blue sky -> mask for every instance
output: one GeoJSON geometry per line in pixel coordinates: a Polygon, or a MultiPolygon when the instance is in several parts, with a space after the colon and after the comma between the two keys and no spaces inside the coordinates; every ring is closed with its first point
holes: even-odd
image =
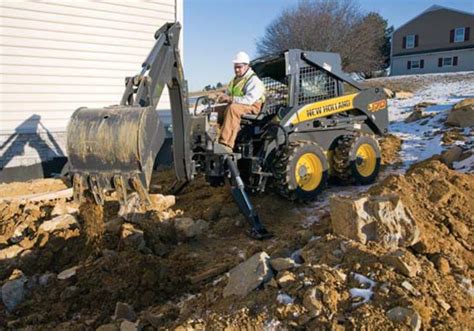
{"type": "MultiPolygon", "coordinates": [[[[233,76],[232,61],[234,54],[241,50],[247,51],[252,58],[256,56],[256,41],[264,35],[266,26],[280,14],[284,9],[295,5],[298,0],[184,0],[184,57],[185,75],[188,82],[190,91],[201,90],[205,85],[220,82],[227,83],[233,76]]],[[[436,4],[470,12],[474,12],[474,0],[469,0],[358,0],[361,8],[365,12],[373,11],[377,12],[396,28],[417,15],[429,7],[436,4]]]]}

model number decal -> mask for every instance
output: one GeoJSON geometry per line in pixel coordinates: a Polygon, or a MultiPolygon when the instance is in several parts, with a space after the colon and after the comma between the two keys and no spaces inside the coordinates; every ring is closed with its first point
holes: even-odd
{"type": "Polygon", "coordinates": [[[387,106],[387,100],[383,99],[384,100],[379,100],[375,102],[369,104],[368,107],[368,111],[372,112],[376,112],[386,108],[387,106]]]}

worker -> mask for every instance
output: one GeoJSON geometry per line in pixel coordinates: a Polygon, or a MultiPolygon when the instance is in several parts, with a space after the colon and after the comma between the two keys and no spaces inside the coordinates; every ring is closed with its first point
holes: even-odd
{"type": "Polygon", "coordinates": [[[265,100],[265,87],[263,83],[249,66],[250,60],[248,54],[242,51],[237,53],[233,61],[235,76],[229,83],[226,93],[220,96],[217,101],[221,103],[226,103],[228,104],[224,112],[224,116],[219,139],[219,144],[225,152],[232,153],[237,135],[240,129],[240,123],[241,117],[245,114],[258,114],[260,111],[265,100]]]}

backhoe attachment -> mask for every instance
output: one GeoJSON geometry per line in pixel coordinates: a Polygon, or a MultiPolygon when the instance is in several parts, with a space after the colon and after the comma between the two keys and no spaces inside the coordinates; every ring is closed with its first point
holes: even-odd
{"type": "Polygon", "coordinates": [[[261,222],[259,217],[256,211],[250,201],[246,192],[245,191],[245,187],[237,167],[234,161],[229,156],[225,156],[225,160],[227,167],[230,172],[230,176],[231,192],[233,197],[241,212],[245,217],[250,224],[251,228],[248,232],[249,236],[255,239],[261,240],[271,238],[273,235],[267,231],[261,222]]]}
{"type": "Polygon", "coordinates": [[[85,190],[90,190],[97,204],[103,204],[106,191],[115,191],[122,205],[127,202],[127,193],[131,191],[137,192],[144,203],[150,203],[148,192],[155,159],[164,141],[165,131],[156,111],[157,106],[165,85],[168,87],[173,119],[173,138],[176,175],[181,182],[189,181],[192,176],[191,154],[186,133],[189,115],[187,110],[186,93],[182,68],[178,48],[179,35],[181,27],[179,23],[166,23],[155,34],[155,45],[142,65],[140,73],[125,80],[126,87],[119,105],[93,109],[84,107],[77,109],[72,116],[67,129],[67,148],[70,166],[70,173],[73,183],[75,200],[81,202],[85,190]]]}

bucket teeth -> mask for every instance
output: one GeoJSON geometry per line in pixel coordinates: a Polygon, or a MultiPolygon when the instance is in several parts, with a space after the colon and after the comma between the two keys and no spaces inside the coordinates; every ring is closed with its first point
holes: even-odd
{"type": "Polygon", "coordinates": [[[113,181],[115,189],[116,190],[118,199],[121,205],[123,205],[126,203],[127,199],[127,191],[125,186],[124,183],[123,177],[120,175],[116,175],[114,176],[113,177],[113,181]]]}
{"type": "Polygon", "coordinates": [[[146,206],[150,206],[151,205],[151,201],[149,196],[138,175],[136,175],[131,178],[131,184],[133,188],[138,194],[141,200],[146,206]]]}
{"type": "Polygon", "coordinates": [[[83,177],[80,174],[76,173],[73,177],[73,197],[74,201],[78,204],[81,204],[83,195],[84,189],[83,177]]]}
{"type": "Polygon", "coordinates": [[[98,180],[97,180],[96,176],[92,175],[90,176],[89,177],[89,185],[90,189],[92,192],[95,202],[99,205],[103,205],[105,199],[103,191],[99,184],[98,180]]]}

